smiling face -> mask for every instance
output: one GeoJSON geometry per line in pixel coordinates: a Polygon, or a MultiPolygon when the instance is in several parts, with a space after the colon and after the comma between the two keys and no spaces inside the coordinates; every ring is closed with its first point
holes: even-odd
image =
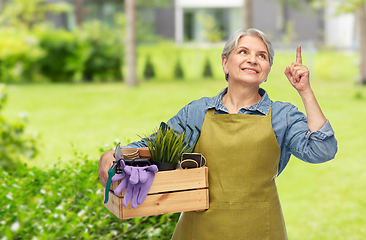
{"type": "Polygon", "coordinates": [[[263,41],[263,40],[258,37],[252,36],[247,35],[240,38],[238,42],[237,48],[232,51],[228,57],[223,56],[222,61],[223,68],[225,73],[228,73],[228,81],[239,82],[243,83],[259,85],[266,80],[270,71],[269,56],[266,46],[263,41]]]}

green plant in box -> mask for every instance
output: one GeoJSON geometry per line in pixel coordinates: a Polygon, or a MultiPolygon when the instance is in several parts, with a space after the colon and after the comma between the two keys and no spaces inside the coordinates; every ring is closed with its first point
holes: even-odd
{"type": "Polygon", "coordinates": [[[156,162],[171,163],[177,163],[181,158],[183,153],[189,151],[189,147],[185,141],[185,131],[181,134],[177,134],[173,128],[169,128],[165,123],[162,123],[159,129],[149,138],[148,137],[144,138],[146,142],[150,152],[151,156],[151,160],[156,162]]]}

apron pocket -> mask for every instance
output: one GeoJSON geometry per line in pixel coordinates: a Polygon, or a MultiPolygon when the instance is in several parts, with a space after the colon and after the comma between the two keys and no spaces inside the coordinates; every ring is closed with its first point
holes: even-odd
{"type": "Polygon", "coordinates": [[[193,239],[197,239],[201,240],[208,239],[234,239],[257,240],[269,240],[269,202],[247,202],[245,203],[210,203],[210,209],[204,212],[198,212],[194,214],[193,225],[193,239]]]}

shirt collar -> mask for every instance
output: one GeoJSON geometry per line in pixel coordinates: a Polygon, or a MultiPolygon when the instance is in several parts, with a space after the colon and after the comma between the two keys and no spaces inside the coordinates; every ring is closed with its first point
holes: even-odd
{"type": "MultiPolygon", "coordinates": [[[[253,111],[253,112],[257,111],[265,115],[268,115],[270,107],[271,107],[271,101],[267,93],[264,89],[260,88],[258,92],[262,97],[258,102],[251,106],[247,108],[243,108],[239,110],[239,114],[245,111],[253,111]]],[[[222,98],[227,92],[228,88],[227,87],[221,91],[218,95],[210,99],[212,100],[208,102],[206,110],[211,108],[215,108],[217,110],[223,111],[228,113],[227,109],[222,102],[222,98]]]]}

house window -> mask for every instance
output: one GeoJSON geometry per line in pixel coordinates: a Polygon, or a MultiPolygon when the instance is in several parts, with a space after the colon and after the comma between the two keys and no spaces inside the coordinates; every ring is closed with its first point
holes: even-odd
{"type": "Polygon", "coordinates": [[[225,41],[233,30],[234,29],[238,29],[241,25],[240,8],[183,8],[183,31],[184,41],[205,42],[218,42],[225,41]]]}
{"type": "MultiPolygon", "coordinates": [[[[83,18],[83,22],[94,20],[98,20],[109,26],[115,26],[115,20],[114,18],[115,14],[124,12],[124,6],[122,1],[108,0],[110,1],[90,0],[88,1],[84,1],[82,7],[83,18]]],[[[74,11],[65,15],[66,21],[66,28],[70,30],[74,29],[76,26],[76,20],[74,11]]]]}
{"type": "Polygon", "coordinates": [[[213,8],[197,8],[193,9],[183,9],[183,31],[184,41],[209,42],[219,42],[223,40],[226,34],[225,17],[225,9],[213,8]]]}

